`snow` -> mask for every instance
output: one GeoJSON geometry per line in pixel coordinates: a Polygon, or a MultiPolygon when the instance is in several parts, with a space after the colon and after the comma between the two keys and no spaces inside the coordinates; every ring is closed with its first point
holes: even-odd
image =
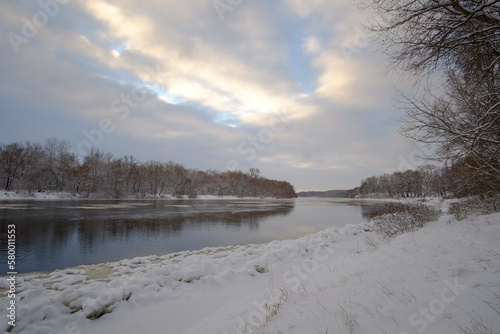
{"type": "MultiPolygon", "coordinates": [[[[500,333],[500,213],[475,217],[458,222],[445,213],[436,221],[415,232],[404,234],[388,241],[374,232],[372,223],[348,225],[340,229],[329,229],[294,240],[274,241],[264,245],[249,245],[213,248],[156,256],[141,257],[91,266],[83,266],[41,274],[21,275],[17,276],[17,318],[12,333],[75,333],[324,333],[500,333]]],[[[9,283],[4,278],[0,282],[0,308],[5,315],[8,301],[5,292],[9,283]]],[[[7,330],[7,324],[2,320],[0,330],[7,330]]],[[[445,211],[448,204],[436,201],[445,211]]]]}
{"type": "Polygon", "coordinates": [[[0,200],[51,200],[74,199],[79,199],[67,192],[32,192],[31,194],[27,192],[5,191],[0,191],[0,200]]]}
{"type": "MultiPolygon", "coordinates": [[[[0,191],[0,200],[74,200],[91,200],[102,199],[109,200],[110,198],[103,197],[101,198],[97,195],[91,198],[86,198],[79,194],[74,194],[67,192],[48,191],[44,192],[36,192],[36,191],[29,193],[26,191],[0,191]]],[[[190,199],[188,195],[182,195],[182,198],[168,194],[163,194],[159,195],[144,195],[140,197],[135,196],[120,198],[121,200],[134,199],[132,200],[143,199],[163,199],[167,200],[190,199]]],[[[231,200],[235,199],[239,200],[244,199],[272,199],[269,197],[248,197],[226,196],[204,195],[198,195],[195,200],[231,200]]]]}

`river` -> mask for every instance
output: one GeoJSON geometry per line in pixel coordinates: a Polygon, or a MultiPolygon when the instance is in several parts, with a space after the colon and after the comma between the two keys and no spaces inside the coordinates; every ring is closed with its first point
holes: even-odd
{"type": "MultiPolygon", "coordinates": [[[[162,255],[177,251],[201,249],[205,247],[264,243],[276,240],[295,238],[327,228],[359,223],[366,219],[374,206],[364,203],[327,198],[298,198],[294,199],[275,199],[147,200],[28,200],[0,201],[0,254],[7,254],[7,226],[14,223],[16,227],[16,269],[18,273],[49,271],[86,264],[94,264],[147,255],[162,255]]],[[[6,255],[0,258],[1,275],[8,271],[6,255]]]]}

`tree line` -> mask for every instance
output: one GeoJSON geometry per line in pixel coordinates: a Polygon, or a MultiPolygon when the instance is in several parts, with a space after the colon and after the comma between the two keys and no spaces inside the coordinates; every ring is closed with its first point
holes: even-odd
{"type": "Polygon", "coordinates": [[[298,197],[315,197],[338,198],[355,198],[358,194],[359,196],[359,191],[360,187],[356,187],[351,189],[345,190],[338,190],[316,191],[307,191],[299,192],[297,193],[298,197]]]}
{"type": "Polygon", "coordinates": [[[300,197],[320,197],[339,198],[343,198],[347,197],[346,195],[347,191],[345,190],[329,190],[325,191],[305,191],[299,192],[296,194],[300,197]]]}
{"type": "Polygon", "coordinates": [[[425,165],[419,166],[416,170],[398,171],[390,174],[386,173],[382,175],[369,177],[361,181],[360,191],[360,195],[366,196],[401,197],[445,196],[453,193],[451,183],[452,178],[450,169],[447,167],[440,168],[433,165],[425,165]]]}
{"type": "Polygon", "coordinates": [[[460,161],[450,166],[446,165],[441,167],[429,164],[419,166],[415,170],[397,171],[390,174],[386,173],[382,175],[369,177],[361,181],[359,192],[361,196],[404,197],[446,196],[451,195],[457,197],[461,197],[475,195],[491,195],[491,183],[470,182],[475,174],[474,170],[469,169],[466,163],[460,161]]]}
{"type": "Polygon", "coordinates": [[[27,142],[23,143],[18,142],[0,146],[0,183],[6,191],[25,191],[29,193],[51,191],[66,192],[86,198],[116,198],[173,195],[179,198],[184,197],[195,198],[199,195],[268,197],[289,198],[296,197],[294,186],[286,181],[271,180],[261,176],[259,169],[251,168],[248,172],[236,171],[228,171],[222,172],[214,170],[204,171],[186,168],[181,164],[173,162],[164,162],[152,160],[142,162],[130,155],[118,158],[97,149],[90,149],[82,161],[74,154],[68,141],[50,137],[44,144],[27,142]]]}

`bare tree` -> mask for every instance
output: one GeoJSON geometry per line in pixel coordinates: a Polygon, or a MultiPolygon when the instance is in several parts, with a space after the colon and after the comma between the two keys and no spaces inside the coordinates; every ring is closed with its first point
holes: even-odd
{"type": "Polygon", "coordinates": [[[165,164],[157,161],[150,160],[144,164],[145,176],[146,184],[151,195],[157,195],[162,193],[167,184],[167,179],[169,175],[169,170],[165,166],[165,164]]]}
{"type": "Polygon", "coordinates": [[[258,168],[250,168],[248,171],[249,176],[252,178],[258,178],[260,176],[261,172],[258,168]]]}
{"type": "Polygon", "coordinates": [[[395,64],[409,70],[419,73],[423,70],[434,70],[443,66],[454,68],[458,65],[470,64],[470,51],[474,52],[477,60],[483,57],[490,58],[492,54],[497,62],[500,55],[500,5],[498,0],[423,0],[419,1],[409,0],[362,0],[361,6],[377,13],[377,20],[368,25],[371,31],[378,33],[384,51],[388,54],[395,64]]]}
{"type": "Polygon", "coordinates": [[[39,191],[43,191],[43,184],[39,182],[40,181],[43,168],[40,162],[44,160],[46,154],[45,153],[42,146],[38,143],[34,143],[26,142],[24,150],[25,152],[23,159],[21,174],[22,187],[26,188],[30,194],[35,188],[39,191]]]}
{"type": "Polygon", "coordinates": [[[108,167],[108,162],[110,162],[113,156],[109,153],[105,153],[97,149],[91,148],[87,154],[84,158],[83,165],[88,172],[86,176],[86,189],[88,193],[100,194],[104,191],[106,191],[105,186],[107,181],[108,167]]]}
{"type": "Polygon", "coordinates": [[[464,162],[466,167],[471,170],[469,182],[478,179],[487,179],[491,181],[492,190],[499,186],[500,178],[500,97],[490,98],[484,94],[478,94],[479,89],[473,90],[459,77],[450,77],[450,82],[453,86],[447,96],[432,96],[429,92],[427,97],[413,98],[407,98],[401,105],[405,112],[405,116],[402,120],[402,130],[404,135],[419,142],[436,146],[430,158],[440,161],[464,162]]]}
{"type": "Polygon", "coordinates": [[[24,145],[17,143],[13,143],[5,146],[0,146],[0,167],[2,167],[3,172],[5,179],[5,190],[11,190],[13,186],[14,181],[18,176],[18,175],[21,170],[24,163],[26,151],[24,145]]]}
{"type": "Polygon", "coordinates": [[[393,65],[416,74],[430,75],[439,72],[446,80],[442,94],[433,93],[435,86],[418,95],[401,94],[400,106],[406,111],[402,121],[402,134],[421,143],[432,145],[437,149],[428,158],[455,163],[459,162],[469,170],[465,175],[471,176],[466,182],[490,183],[490,189],[482,189],[487,192],[500,190],[500,4],[500,0],[423,0],[419,1],[407,0],[403,1],[389,0],[365,0],[364,5],[378,13],[378,22],[370,24],[370,29],[378,34],[385,53],[389,55],[393,65]]]}
{"type": "Polygon", "coordinates": [[[139,161],[134,157],[130,155],[126,155],[121,159],[124,176],[124,186],[125,190],[124,190],[127,195],[132,194],[136,194],[140,192],[140,186],[138,186],[139,177],[139,161]]]}

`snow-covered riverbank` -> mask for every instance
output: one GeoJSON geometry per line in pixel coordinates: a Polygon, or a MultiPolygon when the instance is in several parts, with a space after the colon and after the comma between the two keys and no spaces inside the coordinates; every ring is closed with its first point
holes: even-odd
{"type": "MultiPolygon", "coordinates": [[[[0,200],[100,200],[98,199],[107,200],[114,200],[114,198],[110,198],[94,196],[89,198],[82,196],[79,194],[72,194],[68,192],[35,192],[29,193],[26,191],[15,192],[17,191],[0,191],[0,200]]],[[[181,199],[191,199],[186,195],[180,196],[175,196],[167,194],[157,195],[154,196],[146,194],[142,196],[135,196],[119,198],[116,200],[121,200],[160,199],[174,200],[181,199]]],[[[226,196],[204,195],[200,195],[195,198],[201,200],[214,200],[212,199],[220,200],[243,199],[253,199],[257,198],[262,199],[274,199],[270,197],[248,197],[226,196]]]]}
{"type": "MultiPolygon", "coordinates": [[[[458,333],[500,333],[500,213],[458,221],[446,214],[418,231],[401,235],[389,242],[373,232],[371,224],[349,225],[341,229],[328,229],[296,240],[274,241],[268,244],[215,248],[157,256],[138,258],[94,266],[81,267],[44,274],[17,276],[16,326],[10,329],[14,333],[239,333],[458,333]]],[[[3,277],[0,282],[2,290],[0,309],[6,314],[8,281],[3,277]]],[[[3,318],[1,330],[9,328],[3,318]]]]}

